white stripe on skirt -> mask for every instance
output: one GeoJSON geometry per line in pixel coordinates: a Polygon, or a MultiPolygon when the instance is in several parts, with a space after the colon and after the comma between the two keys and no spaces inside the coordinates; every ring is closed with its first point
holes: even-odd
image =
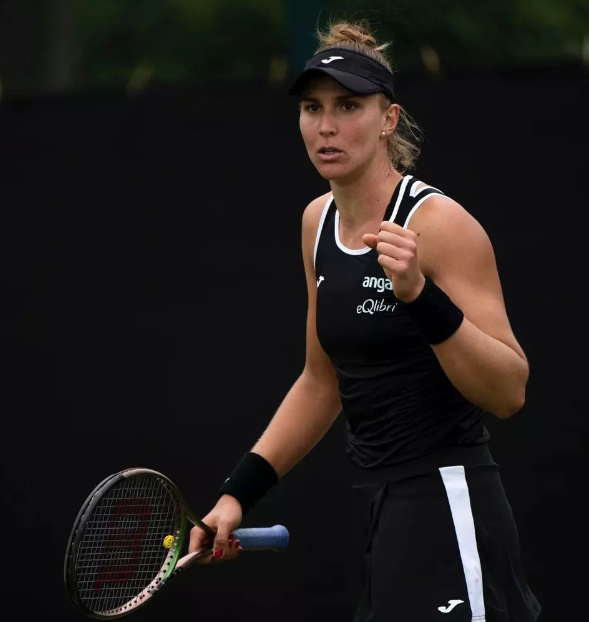
{"type": "Polygon", "coordinates": [[[483,594],[482,569],[478,552],[474,523],[464,466],[452,466],[439,469],[446,491],[451,511],[461,557],[471,609],[473,622],[485,622],[485,608],[483,594]]]}

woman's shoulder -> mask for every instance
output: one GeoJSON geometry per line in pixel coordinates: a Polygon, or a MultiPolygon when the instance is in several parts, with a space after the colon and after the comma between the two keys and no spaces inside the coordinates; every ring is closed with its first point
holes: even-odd
{"type": "MultiPolygon", "coordinates": [[[[413,215],[410,222],[409,228],[417,232],[421,229],[436,229],[441,233],[449,233],[450,229],[462,229],[483,228],[480,224],[467,208],[451,197],[443,193],[431,193],[419,208],[413,215]]],[[[420,181],[416,189],[417,193],[418,192],[427,188],[432,188],[436,189],[425,182],[420,181]]]]}
{"type": "Polygon", "coordinates": [[[425,227],[445,228],[451,226],[471,225],[478,222],[466,208],[442,190],[424,180],[409,176],[408,184],[404,192],[415,206],[412,210],[408,228],[412,230],[425,227]]]}
{"type": "Polygon", "coordinates": [[[319,222],[328,203],[332,195],[330,191],[324,194],[312,200],[306,207],[303,214],[303,229],[304,231],[312,234],[318,230],[319,222]]]}
{"type": "Polygon", "coordinates": [[[489,257],[492,252],[492,245],[487,233],[477,219],[462,205],[455,200],[445,195],[436,195],[429,197],[414,214],[409,224],[408,228],[418,236],[421,260],[425,266],[432,268],[452,256],[456,256],[463,262],[473,261],[481,254],[489,257]]]}
{"type": "Polygon", "coordinates": [[[331,196],[331,191],[316,198],[308,204],[303,213],[302,226],[302,238],[303,250],[306,260],[311,266],[314,261],[314,250],[317,239],[317,234],[324,210],[331,196]]]}

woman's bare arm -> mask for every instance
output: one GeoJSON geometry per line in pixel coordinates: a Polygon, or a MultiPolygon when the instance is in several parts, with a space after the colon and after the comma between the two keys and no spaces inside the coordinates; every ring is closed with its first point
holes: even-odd
{"type": "MultiPolygon", "coordinates": [[[[298,463],[321,439],[337,417],[341,409],[337,381],[333,367],[317,339],[315,320],[316,294],[316,282],[313,261],[314,242],[320,216],[327,197],[323,196],[312,202],[305,211],[303,218],[302,247],[308,293],[308,307],[305,368],[284,399],[267,428],[252,450],[269,462],[280,477],[298,463]]],[[[212,511],[202,520],[216,531],[213,546],[217,553],[217,560],[234,560],[239,552],[236,542],[231,541],[230,534],[242,521],[242,508],[238,500],[229,494],[221,495],[212,511]]],[[[209,536],[198,527],[191,529],[190,552],[200,549],[209,542],[209,536]]],[[[204,565],[210,564],[214,558],[212,553],[198,562],[204,565]]]]}
{"type": "Polygon", "coordinates": [[[302,227],[302,249],[308,293],[308,307],[306,337],[306,359],[303,371],[286,396],[260,439],[251,450],[264,457],[274,468],[280,477],[293,467],[318,443],[334,422],[341,409],[337,380],[332,364],[318,341],[316,330],[316,278],[313,263],[313,257],[315,238],[321,213],[327,197],[323,196],[312,202],[305,210],[302,227]]]}
{"type": "Polygon", "coordinates": [[[416,233],[420,267],[424,275],[429,275],[464,313],[465,318],[459,329],[447,340],[432,347],[446,374],[454,385],[469,401],[501,418],[507,418],[519,410],[525,402],[525,389],[529,373],[528,362],[512,331],[507,315],[492,245],[482,226],[460,205],[445,197],[432,197],[415,213],[409,228],[416,233]]]}

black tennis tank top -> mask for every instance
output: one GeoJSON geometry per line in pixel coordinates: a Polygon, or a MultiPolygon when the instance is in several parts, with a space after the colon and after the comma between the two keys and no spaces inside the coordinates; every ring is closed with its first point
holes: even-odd
{"type": "MultiPolygon", "coordinates": [[[[424,456],[443,448],[486,443],[490,439],[482,420],[485,412],[466,400],[447,378],[433,351],[393,293],[391,284],[377,260],[377,252],[369,248],[354,250],[346,248],[339,239],[339,213],[331,196],[323,211],[318,228],[314,255],[317,284],[317,332],[319,340],[335,368],[348,430],[347,452],[353,464],[365,468],[393,465],[424,456]]],[[[406,228],[413,214],[430,196],[444,194],[430,185],[417,189],[421,182],[408,174],[396,187],[383,218],[406,228]]]]}

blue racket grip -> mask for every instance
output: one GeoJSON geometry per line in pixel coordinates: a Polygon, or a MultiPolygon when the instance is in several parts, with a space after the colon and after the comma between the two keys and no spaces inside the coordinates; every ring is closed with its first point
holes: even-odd
{"type": "Polygon", "coordinates": [[[244,550],[264,550],[281,551],[285,549],[289,542],[289,532],[283,525],[278,525],[268,528],[248,528],[238,529],[233,532],[234,537],[239,540],[241,545],[244,550]]]}

